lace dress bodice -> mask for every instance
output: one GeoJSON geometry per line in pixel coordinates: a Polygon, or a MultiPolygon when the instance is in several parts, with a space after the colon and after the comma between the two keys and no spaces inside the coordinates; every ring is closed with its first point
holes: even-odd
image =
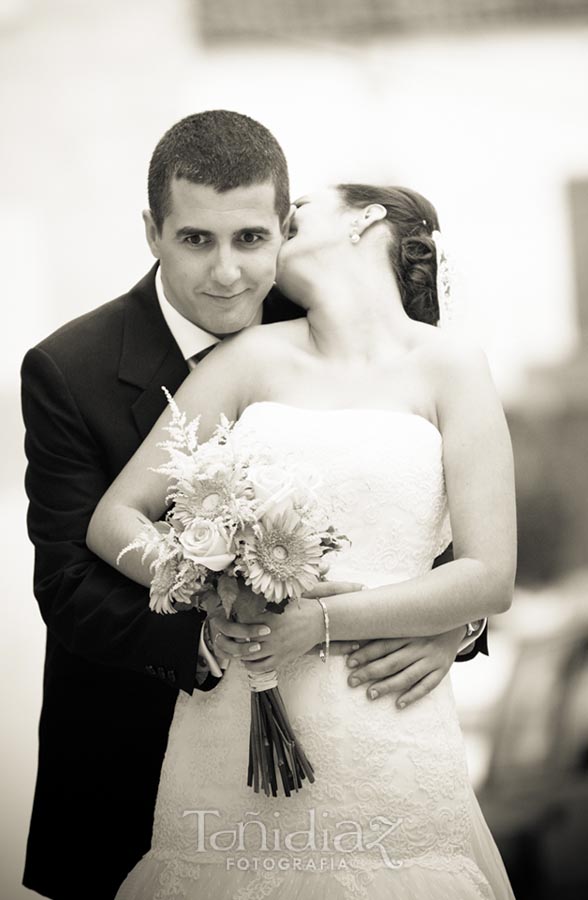
{"type": "Polygon", "coordinates": [[[292,459],[294,465],[306,467],[320,477],[320,494],[330,502],[333,521],[338,529],[350,538],[350,545],[333,557],[329,577],[333,580],[357,580],[356,575],[368,576],[369,586],[399,581],[427,572],[433,561],[451,540],[443,471],[441,434],[433,424],[419,415],[391,410],[353,409],[306,409],[268,402],[254,404],[246,409],[237,427],[255,431],[256,438],[269,443],[280,458],[292,459]]]}
{"type": "MultiPolygon", "coordinates": [[[[290,799],[253,794],[246,781],[249,729],[249,695],[244,667],[234,661],[214,691],[179,696],[160,782],[152,849],[126,880],[116,900],[183,898],[303,900],[388,900],[394,895],[436,900],[512,897],[502,864],[469,785],[463,744],[449,678],[419,702],[400,711],[392,694],[370,703],[364,690],[349,688],[344,658],[332,656],[326,666],[311,653],[279,671],[279,685],[292,725],[315,769],[315,780],[290,799]],[[355,831],[355,838],[336,839],[344,831],[355,831]],[[296,833],[298,838],[288,850],[286,837],[296,833]]],[[[450,540],[441,433],[430,422],[417,415],[386,410],[311,410],[264,402],[247,407],[238,424],[281,455],[318,473],[321,494],[331,505],[331,521],[350,538],[350,545],[332,557],[329,579],[363,583],[368,587],[405,580],[427,572],[450,540]]]]}

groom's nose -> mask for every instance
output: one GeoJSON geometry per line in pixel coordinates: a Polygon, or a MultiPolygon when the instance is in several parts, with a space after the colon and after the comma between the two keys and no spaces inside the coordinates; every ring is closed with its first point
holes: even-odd
{"type": "Polygon", "coordinates": [[[214,282],[224,287],[229,287],[237,282],[241,276],[241,270],[238,258],[235,250],[231,248],[225,248],[219,247],[216,252],[212,261],[211,276],[214,282]]]}

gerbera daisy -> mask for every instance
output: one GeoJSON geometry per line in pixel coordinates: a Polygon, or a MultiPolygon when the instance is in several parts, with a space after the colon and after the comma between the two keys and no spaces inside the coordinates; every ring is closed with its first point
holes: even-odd
{"type": "Polygon", "coordinates": [[[170,495],[174,502],[171,518],[185,527],[189,526],[195,519],[227,519],[234,518],[242,505],[242,499],[246,497],[246,484],[243,480],[232,477],[228,477],[223,473],[217,477],[195,478],[188,483],[184,482],[170,495]]]}
{"type": "Polygon", "coordinates": [[[268,601],[278,603],[287,598],[299,598],[304,591],[310,589],[320,577],[320,564],[322,556],[321,537],[307,526],[292,509],[273,518],[264,517],[255,529],[250,529],[246,534],[242,552],[245,581],[257,593],[263,594],[268,601]]]}

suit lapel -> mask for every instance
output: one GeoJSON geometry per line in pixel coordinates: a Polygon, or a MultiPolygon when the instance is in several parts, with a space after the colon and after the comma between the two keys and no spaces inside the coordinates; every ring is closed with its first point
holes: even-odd
{"type": "Polygon", "coordinates": [[[165,386],[173,395],[188,374],[188,367],[161,313],[155,289],[156,265],[147,276],[132,289],[127,298],[121,354],[118,373],[119,379],[142,389],[132,407],[132,412],[137,428],[142,439],[147,435],[164,408],[166,401],[161,387],[165,386]]]}
{"type": "Polygon", "coordinates": [[[163,386],[173,395],[187,376],[189,369],[174,341],[174,346],[170,348],[168,352],[155,372],[152,381],[134,403],[132,411],[137,427],[142,439],[148,434],[164,409],[166,404],[166,399],[162,389],[163,386]]]}

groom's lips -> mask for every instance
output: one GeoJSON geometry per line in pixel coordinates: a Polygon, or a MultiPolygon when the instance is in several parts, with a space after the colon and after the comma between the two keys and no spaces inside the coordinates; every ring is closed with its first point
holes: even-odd
{"type": "Polygon", "coordinates": [[[246,292],[247,288],[241,291],[234,294],[226,295],[209,292],[202,292],[207,296],[211,297],[213,299],[223,301],[230,301],[242,296],[246,292]]]}

